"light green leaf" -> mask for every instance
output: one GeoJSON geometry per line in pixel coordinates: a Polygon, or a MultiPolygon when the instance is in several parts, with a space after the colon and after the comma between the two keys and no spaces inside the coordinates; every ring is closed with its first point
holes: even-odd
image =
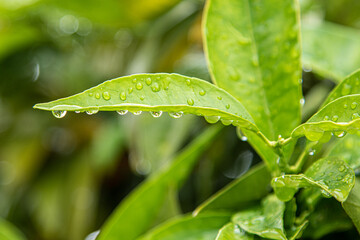
{"type": "Polygon", "coordinates": [[[339,159],[330,157],[321,159],[312,164],[306,171],[305,174],[284,175],[280,177],[277,177],[272,180],[272,185],[277,196],[283,201],[290,201],[299,188],[304,187],[319,187],[325,196],[332,196],[340,202],[344,202],[347,198],[354,185],[355,175],[353,170],[343,161],[339,159]]]}
{"type": "Polygon", "coordinates": [[[247,207],[268,194],[268,187],[271,180],[271,175],[263,164],[262,164],[252,169],[242,177],[234,181],[214,195],[207,200],[197,208],[194,212],[195,215],[205,212],[210,211],[237,211],[243,209],[247,207]]]}
{"type": "Polygon", "coordinates": [[[222,228],[220,230],[216,238],[216,240],[253,240],[254,238],[254,236],[247,233],[243,230],[236,224],[232,223],[228,223],[222,228]]]}
{"type": "Polygon", "coordinates": [[[308,224],[308,221],[304,221],[303,223],[298,226],[293,226],[288,232],[289,237],[288,238],[289,240],[293,240],[301,238],[302,235],[308,224]]]}
{"type": "Polygon", "coordinates": [[[230,220],[230,216],[226,214],[205,214],[200,216],[194,217],[190,216],[186,216],[176,219],[171,220],[157,227],[139,239],[144,240],[202,240],[215,239],[216,236],[219,229],[230,220]]]}
{"type": "Polygon", "coordinates": [[[186,77],[176,74],[138,74],[119,78],[107,81],[97,86],[75,95],[47,103],[36,104],[34,108],[55,112],[58,117],[63,117],[63,111],[86,111],[90,113],[95,113],[98,111],[129,111],[133,112],[146,111],[151,111],[155,117],[160,115],[163,111],[167,111],[172,116],[176,118],[180,117],[184,113],[188,113],[206,116],[209,122],[215,122],[220,119],[226,125],[231,123],[247,128],[256,129],[253,120],[241,103],[225,91],[205,81],[199,79],[186,77]]]}
{"type": "Polygon", "coordinates": [[[328,96],[323,105],[324,106],[334,100],[347,95],[359,94],[360,92],[360,70],[358,70],[348,76],[343,80],[334,88],[328,96]]]}
{"type": "Polygon", "coordinates": [[[330,151],[326,154],[327,156],[336,157],[343,160],[354,170],[360,167],[360,136],[355,134],[356,135],[348,135],[346,136],[342,139],[337,141],[330,147],[330,151]]]}
{"type": "Polygon", "coordinates": [[[3,219],[0,219],[0,239],[3,240],[23,240],[27,239],[25,237],[14,225],[3,219]]]}
{"type": "Polygon", "coordinates": [[[298,1],[280,1],[270,0],[266,1],[232,0],[208,0],[204,16],[204,29],[205,49],[209,65],[209,69],[213,80],[216,84],[230,93],[245,105],[260,130],[271,140],[276,140],[279,134],[288,138],[292,129],[298,125],[301,119],[300,111],[301,87],[299,80],[301,76],[299,33],[299,8],[298,1]]]}
{"type": "Polygon", "coordinates": [[[241,228],[250,233],[258,235],[265,238],[283,240],[287,239],[284,232],[283,216],[285,208],[285,204],[281,201],[274,195],[270,195],[262,201],[262,205],[248,210],[243,211],[238,213],[233,216],[232,221],[240,226],[241,228]]]}
{"type": "Polygon", "coordinates": [[[303,24],[302,30],[303,46],[303,59],[304,65],[323,77],[334,79],[335,81],[339,82],[346,76],[360,67],[360,31],[356,29],[343,26],[324,21],[322,24],[303,24]]]}
{"type": "Polygon", "coordinates": [[[107,221],[102,228],[98,239],[103,240],[120,239],[134,239],[146,231],[153,222],[159,213],[170,190],[174,188],[178,189],[182,184],[196,162],[199,156],[210,144],[221,128],[214,126],[201,135],[179,155],[176,157],[171,165],[163,168],[157,175],[154,175],[148,179],[139,187],[130,194],[117,208],[107,221]]]}
{"type": "Polygon", "coordinates": [[[348,198],[345,202],[342,203],[342,205],[344,209],[348,215],[352,220],[358,231],[360,234],[360,180],[358,179],[356,179],[355,185],[348,198]]]}
{"type": "Polygon", "coordinates": [[[341,97],[331,102],[321,109],[309,119],[306,123],[302,124],[293,130],[292,134],[292,138],[297,138],[305,135],[310,141],[317,141],[324,137],[328,137],[323,133],[328,132],[332,132],[339,137],[343,137],[347,132],[352,133],[356,133],[360,128],[360,114],[359,116],[360,108],[360,94],[354,94],[341,97]]]}

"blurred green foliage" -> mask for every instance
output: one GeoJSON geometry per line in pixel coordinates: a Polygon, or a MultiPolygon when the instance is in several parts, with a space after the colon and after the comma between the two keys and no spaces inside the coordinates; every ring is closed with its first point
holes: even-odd
{"type": "MultiPolygon", "coordinates": [[[[48,113],[33,110],[32,106],[36,103],[58,98],[76,93],[108,79],[133,73],[148,72],[175,72],[205,79],[209,79],[201,43],[200,25],[203,0],[142,0],[136,1],[120,0],[92,1],[76,0],[0,0],[0,200],[0,239],[31,239],[72,240],[83,239],[92,232],[96,231],[124,197],[148,175],[155,174],[164,165],[176,157],[178,152],[202,131],[206,125],[203,120],[187,116],[175,121],[165,116],[156,120],[149,116],[115,116],[111,113],[100,113],[92,117],[72,114],[61,120],[50,117],[48,113]]],[[[251,148],[236,137],[232,128],[226,128],[200,160],[184,186],[174,194],[174,211],[189,212],[227,183],[245,173],[250,166],[259,162],[259,158],[251,148]]],[[[359,4],[357,0],[334,0],[308,1],[302,0],[304,17],[310,25],[324,20],[354,28],[360,28],[359,4]]],[[[305,107],[310,114],[316,110],[315,99],[332,87],[332,83],[306,70],[304,78],[305,107]],[[318,89],[316,93],[308,91],[315,85],[318,89]]],[[[159,219],[159,223],[169,217],[166,212],[159,219]]],[[[322,230],[317,237],[322,236],[330,231],[322,230]]],[[[348,224],[339,230],[349,229],[348,224]]],[[[315,220],[311,226],[317,227],[315,220]]],[[[335,59],[343,56],[334,55],[335,59]]]]}

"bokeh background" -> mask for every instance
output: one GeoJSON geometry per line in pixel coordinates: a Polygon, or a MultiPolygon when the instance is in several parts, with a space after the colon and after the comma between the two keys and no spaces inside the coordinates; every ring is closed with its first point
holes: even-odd
{"type": "MultiPolygon", "coordinates": [[[[208,126],[202,118],[187,115],[175,120],[165,116],[154,120],[148,112],[138,116],[129,114],[122,116],[111,112],[92,115],[69,113],[62,119],[56,119],[50,113],[32,109],[35,103],[44,102],[71,95],[110,79],[134,73],[151,72],[174,72],[210,80],[202,48],[201,27],[201,16],[204,0],[102,0],[0,0],[0,231],[17,228],[24,239],[53,240],[73,240],[84,239],[92,232],[97,231],[119,202],[146,177],[154,173],[208,126]]],[[[240,141],[233,127],[226,127],[211,148],[203,155],[188,180],[173,200],[178,213],[191,211],[214,192],[244,173],[253,165],[259,162],[259,158],[246,142],[240,141]]],[[[301,1],[303,14],[307,16],[308,22],[324,20],[356,29],[360,29],[360,2],[356,0],[320,0],[316,1],[301,1]]],[[[304,70],[304,91],[306,95],[305,118],[314,112],[326,94],[335,85],[332,81],[312,73],[310,68],[304,70]]]]}

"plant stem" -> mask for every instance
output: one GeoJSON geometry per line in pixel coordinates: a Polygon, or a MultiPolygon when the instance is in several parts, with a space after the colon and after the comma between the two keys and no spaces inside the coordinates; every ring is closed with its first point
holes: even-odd
{"type": "Polygon", "coordinates": [[[308,158],[308,153],[311,148],[315,146],[318,142],[309,142],[311,143],[307,144],[304,150],[299,157],[297,162],[293,165],[288,168],[288,171],[291,173],[298,173],[302,168],[308,158]]]}

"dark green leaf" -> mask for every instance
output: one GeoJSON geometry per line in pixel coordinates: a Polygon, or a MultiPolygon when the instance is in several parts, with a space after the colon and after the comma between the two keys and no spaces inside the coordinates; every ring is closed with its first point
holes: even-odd
{"type": "Polygon", "coordinates": [[[208,211],[237,211],[251,205],[256,201],[267,195],[269,190],[268,187],[271,180],[271,175],[263,164],[262,164],[250,170],[250,171],[240,178],[234,181],[227,186],[211,197],[197,208],[194,212],[194,214],[197,214],[208,211]]]}
{"type": "Polygon", "coordinates": [[[222,228],[220,230],[216,238],[216,240],[253,240],[254,238],[254,236],[247,233],[243,230],[236,224],[232,223],[228,223],[222,228]]]}
{"type": "Polygon", "coordinates": [[[332,196],[341,202],[345,201],[354,185],[355,174],[353,170],[343,161],[338,158],[324,158],[317,161],[303,174],[284,175],[280,177],[277,177],[272,180],[272,185],[278,198],[284,201],[290,201],[292,198],[299,188],[304,187],[319,187],[326,196],[332,196]]]}
{"type": "Polygon", "coordinates": [[[215,239],[216,235],[220,228],[230,220],[230,216],[226,214],[206,214],[199,216],[195,217],[189,216],[185,216],[181,218],[171,220],[157,227],[139,239],[144,240],[202,240],[215,239]]]}
{"type": "Polygon", "coordinates": [[[334,24],[329,22],[324,22],[321,24],[303,24],[302,30],[303,46],[303,57],[304,65],[320,75],[327,78],[331,78],[338,82],[339,82],[346,76],[360,67],[360,31],[356,29],[334,24]]]}
{"type": "Polygon", "coordinates": [[[348,215],[352,220],[358,231],[360,234],[360,180],[358,179],[356,179],[355,185],[348,198],[345,202],[342,203],[342,205],[344,209],[348,215]]]}
{"type": "Polygon", "coordinates": [[[174,160],[172,164],[163,168],[158,174],[153,176],[148,179],[139,187],[128,196],[117,208],[104,225],[98,238],[100,240],[104,239],[108,240],[113,239],[134,239],[146,231],[153,222],[161,210],[165,200],[169,192],[172,188],[178,189],[182,184],[196,162],[199,156],[209,145],[211,141],[217,134],[220,128],[213,126],[215,127],[208,130],[200,136],[178,156],[174,160]]]}
{"type": "Polygon", "coordinates": [[[284,232],[283,216],[285,208],[285,204],[281,201],[274,195],[270,195],[262,201],[261,206],[246,210],[238,213],[233,216],[232,221],[240,226],[241,228],[250,233],[258,235],[265,238],[283,240],[287,239],[284,232]]]}
{"type": "Polygon", "coordinates": [[[35,108],[54,112],[58,117],[62,117],[65,111],[86,111],[91,114],[99,111],[129,111],[133,112],[146,111],[151,111],[156,117],[164,111],[169,112],[173,117],[178,118],[184,113],[190,113],[205,116],[211,122],[217,122],[220,118],[225,125],[229,124],[240,125],[244,127],[256,129],[252,118],[245,109],[242,104],[225,91],[205,81],[199,79],[186,77],[176,74],[137,74],[107,81],[97,86],[78,94],[51,102],[38,104],[33,107],[35,108]]]}

